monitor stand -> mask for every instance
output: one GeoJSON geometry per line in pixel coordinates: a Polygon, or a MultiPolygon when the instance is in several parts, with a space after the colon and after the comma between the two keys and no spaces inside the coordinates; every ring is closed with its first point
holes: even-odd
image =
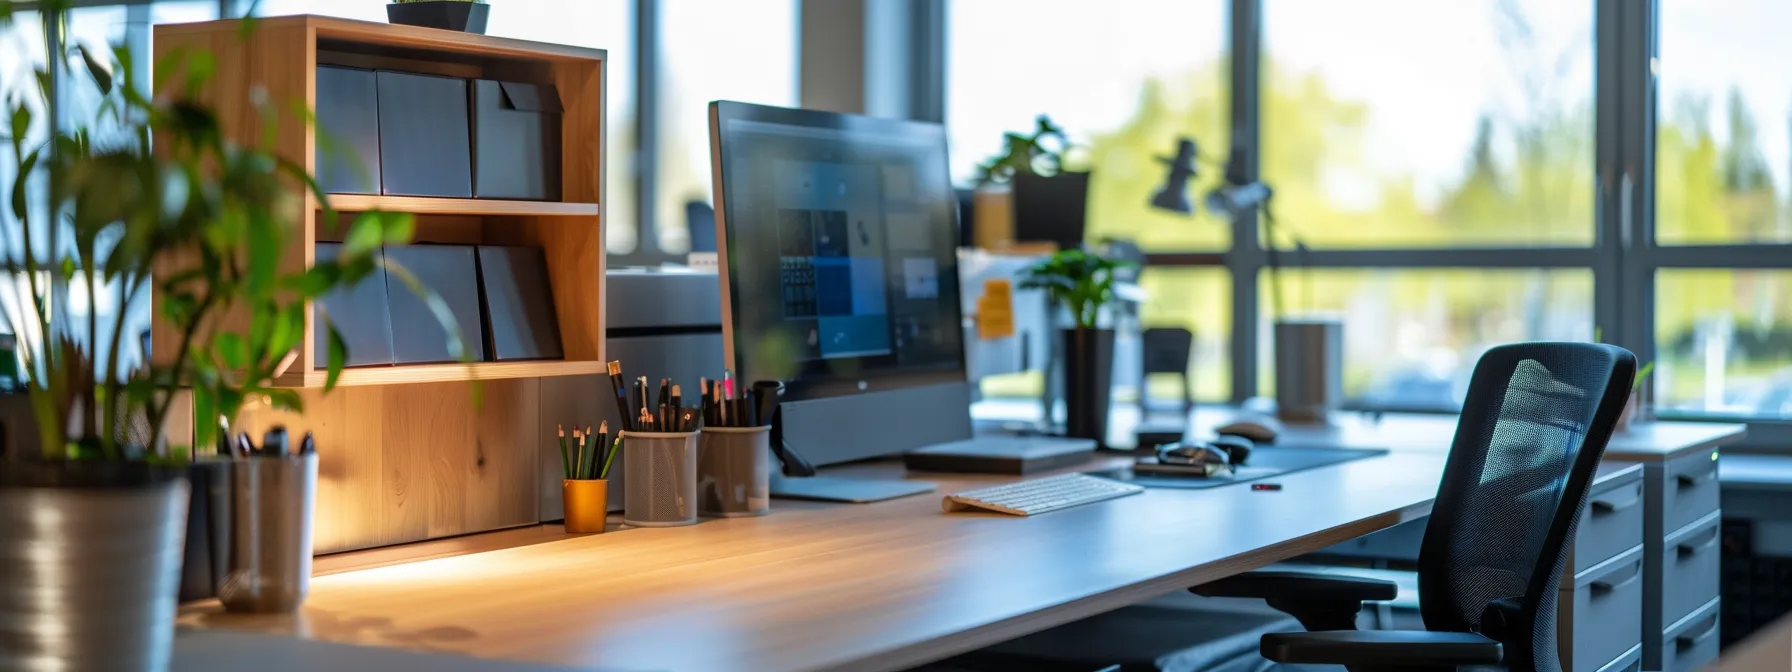
{"type": "Polygon", "coordinates": [[[880,480],[846,477],[815,476],[799,478],[786,477],[775,471],[771,476],[770,491],[773,498],[854,503],[868,503],[933,492],[936,488],[932,483],[897,479],[884,479],[880,480]]]}
{"type": "Polygon", "coordinates": [[[899,479],[872,479],[817,476],[815,468],[780,437],[775,435],[771,442],[772,453],[781,466],[780,470],[773,471],[770,476],[770,495],[774,498],[853,503],[868,503],[927,493],[936,490],[932,483],[899,479]]]}

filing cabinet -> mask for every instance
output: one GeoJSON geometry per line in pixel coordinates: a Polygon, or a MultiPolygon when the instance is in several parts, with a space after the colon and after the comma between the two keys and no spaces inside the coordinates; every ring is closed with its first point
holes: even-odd
{"type": "Polygon", "coordinates": [[[1642,468],[1606,465],[1590,489],[1557,596],[1558,655],[1565,671],[1626,670],[1625,661],[1633,657],[1640,664],[1645,629],[1641,614],[1645,597],[1644,572],[1645,560],[1643,490],[1645,486],[1642,468]]]}
{"type": "Polygon", "coordinates": [[[1645,507],[1644,618],[1643,669],[1661,672],[1695,671],[1706,659],[1706,652],[1714,659],[1718,644],[1717,601],[1720,591],[1721,520],[1717,449],[1704,448],[1644,464],[1645,507]],[[1698,618],[1709,608],[1712,619],[1698,618]]]}

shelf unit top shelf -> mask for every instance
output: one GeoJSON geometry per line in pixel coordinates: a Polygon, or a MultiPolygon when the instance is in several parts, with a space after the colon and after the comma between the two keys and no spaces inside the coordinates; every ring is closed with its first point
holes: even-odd
{"type": "MultiPolygon", "coordinates": [[[[607,372],[606,363],[601,361],[563,360],[535,360],[531,361],[418,364],[343,369],[338,386],[354,386],[489,380],[599,374],[607,372]]],[[[315,370],[306,372],[291,371],[277,380],[280,387],[324,387],[327,371],[315,370]]]]}
{"type": "Polygon", "coordinates": [[[329,204],[339,212],[359,212],[375,210],[430,215],[504,215],[527,216],[597,216],[602,214],[598,203],[499,200],[347,194],[333,194],[328,196],[329,204]]]}
{"type": "MultiPolygon", "coordinates": [[[[552,61],[593,61],[607,59],[607,50],[548,43],[445,30],[316,15],[291,15],[257,18],[261,26],[269,28],[305,26],[319,40],[397,49],[410,49],[483,56],[552,61]]],[[[157,29],[168,35],[239,30],[240,20],[229,19],[194,23],[157,25],[157,29]]]]}

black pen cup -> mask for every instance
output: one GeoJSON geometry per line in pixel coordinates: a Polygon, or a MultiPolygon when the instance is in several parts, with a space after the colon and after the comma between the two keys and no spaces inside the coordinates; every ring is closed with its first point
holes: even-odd
{"type": "Polygon", "coordinates": [[[702,430],[699,444],[697,480],[700,512],[705,516],[728,517],[745,517],[765,515],[770,511],[769,479],[770,475],[770,425],[757,427],[707,427],[702,430]]]}
{"type": "Polygon", "coordinates": [[[644,432],[626,431],[622,433],[624,456],[624,524],[637,527],[670,527],[694,524],[698,521],[697,477],[699,432],[644,432]]]}

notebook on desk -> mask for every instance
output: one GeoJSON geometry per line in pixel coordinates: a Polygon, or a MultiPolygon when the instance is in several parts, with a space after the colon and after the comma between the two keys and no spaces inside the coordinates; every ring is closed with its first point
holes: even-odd
{"type": "Polygon", "coordinates": [[[1081,464],[1090,460],[1094,454],[1095,444],[1094,440],[1041,436],[987,436],[933,445],[903,454],[905,465],[909,471],[1025,475],[1081,464]]]}

